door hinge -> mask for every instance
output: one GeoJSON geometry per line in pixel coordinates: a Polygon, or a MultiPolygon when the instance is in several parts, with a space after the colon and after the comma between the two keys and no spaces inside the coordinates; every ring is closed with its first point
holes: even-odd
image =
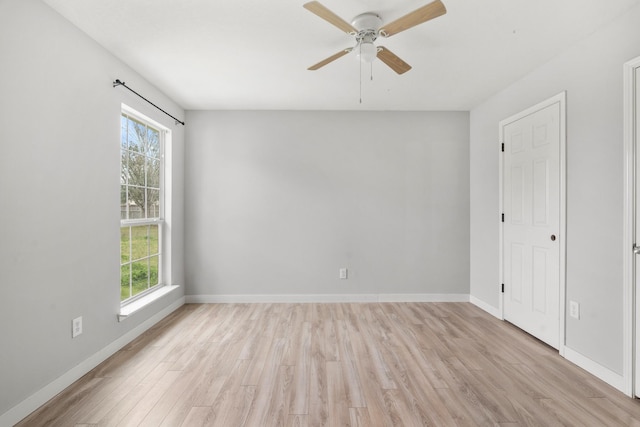
{"type": "Polygon", "coordinates": [[[503,143],[501,143],[501,152],[504,152],[505,150],[505,144],[503,143]]]}
{"type": "Polygon", "coordinates": [[[504,284],[505,283],[501,284],[501,293],[504,293],[504,284]]]}
{"type": "Polygon", "coordinates": [[[503,222],[505,222],[505,216],[503,212],[501,215],[501,222],[505,223],[503,222]]]}

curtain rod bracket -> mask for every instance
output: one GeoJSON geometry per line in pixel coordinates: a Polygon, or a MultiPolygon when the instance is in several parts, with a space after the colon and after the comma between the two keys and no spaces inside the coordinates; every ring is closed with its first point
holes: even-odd
{"type": "Polygon", "coordinates": [[[178,119],[161,108],[129,87],[122,81],[118,79],[117,79],[112,83],[114,88],[118,86],[123,86],[127,89],[153,106],[168,116],[174,119],[176,125],[179,124],[185,125],[185,122],[178,119]]]}

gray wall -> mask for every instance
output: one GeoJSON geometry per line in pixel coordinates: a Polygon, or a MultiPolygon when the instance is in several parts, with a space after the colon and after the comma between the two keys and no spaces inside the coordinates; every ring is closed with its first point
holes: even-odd
{"type": "Polygon", "coordinates": [[[469,234],[469,113],[377,112],[205,112],[189,111],[188,116],[186,159],[186,237],[187,295],[423,294],[469,294],[468,250],[469,234]],[[346,281],[337,279],[339,267],[349,267],[350,276],[346,281]]]}
{"type": "Polygon", "coordinates": [[[0,3],[0,201],[0,337],[0,415],[110,344],[182,296],[182,292],[175,292],[119,324],[116,318],[119,308],[119,121],[121,101],[126,103],[174,130],[173,231],[173,283],[183,284],[183,130],[121,88],[112,88],[111,81],[120,78],[167,109],[181,116],[184,112],[160,92],[41,2],[32,0],[5,0],[0,3]],[[83,316],[84,334],[71,340],[71,319],[83,316]]]}
{"type": "Polygon", "coordinates": [[[623,305],[622,284],[623,130],[623,90],[622,67],[624,62],[640,55],[640,6],[636,6],[622,17],[472,110],[470,154],[471,166],[471,295],[496,308],[499,303],[497,290],[498,276],[498,122],[503,119],[562,91],[567,90],[567,301],[574,300],[580,303],[581,319],[566,318],[566,346],[618,374],[622,374],[622,309],[623,305]]]}

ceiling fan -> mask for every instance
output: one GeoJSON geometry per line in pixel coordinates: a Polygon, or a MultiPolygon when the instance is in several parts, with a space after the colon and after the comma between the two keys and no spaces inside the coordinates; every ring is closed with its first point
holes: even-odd
{"type": "Polygon", "coordinates": [[[388,37],[445,14],[447,10],[441,0],[436,0],[424,6],[387,24],[382,25],[381,17],[374,13],[364,13],[355,17],[350,24],[328,9],[317,1],[307,2],[303,7],[350,35],[355,36],[356,46],[347,48],[308,68],[308,70],[316,70],[355,50],[359,58],[363,62],[370,63],[377,57],[399,75],[411,70],[411,66],[383,46],[376,46],[374,43],[379,36],[388,37]]]}

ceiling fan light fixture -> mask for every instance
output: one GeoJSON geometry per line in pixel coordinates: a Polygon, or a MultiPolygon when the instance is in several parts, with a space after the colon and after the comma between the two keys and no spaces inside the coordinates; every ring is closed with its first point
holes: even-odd
{"type": "Polygon", "coordinates": [[[350,24],[328,9],[317,0],[313,0],[304,4],[303,7],[351,36],[355,37],[355,47],[345,49],[308,68],[310,70],[316,70],[328,64],[354,50],[358,59],[362,62],[371,63],[377,58],[398,74],[402,74],[410,70],[411,66],[383,46],[376,47],[374,43],[379,36],[386,38],[443,15],[447,12],[442,0],[433,0],[429,3],[383,26],[380,16],[372,12],[367,12],[356,16],[350,24]]]}
{"type": "Polygon", "coordinates": [[[371,63],[376,58],[377,54],[377,47],[371,42],[366,41],[362,41],[357,48],[356,51],[357,56],[360,61],[366,63],[371,63]]]}

